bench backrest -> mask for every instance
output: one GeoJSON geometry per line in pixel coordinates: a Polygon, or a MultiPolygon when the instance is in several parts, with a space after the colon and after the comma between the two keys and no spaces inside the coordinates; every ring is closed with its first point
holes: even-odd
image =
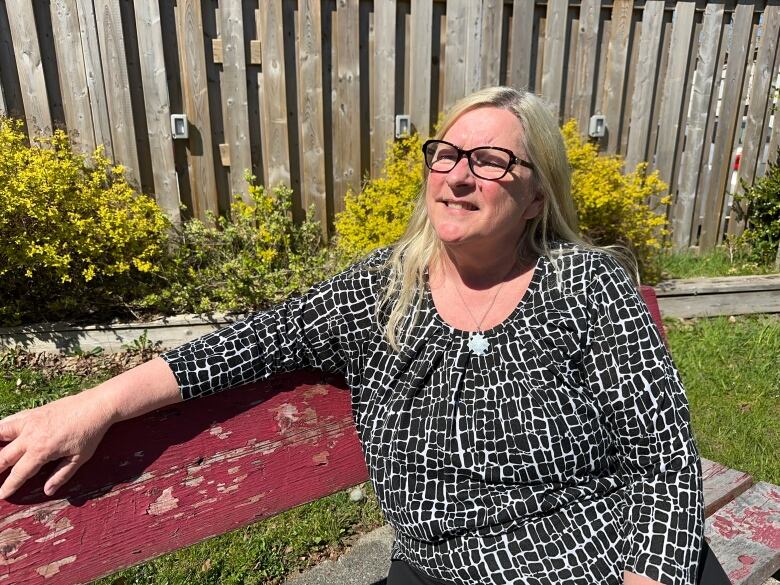
{"type": "MultiPolygon", "coordinates": [[[[367,472],[352,420],[349,393],[341,380],[313,372],[299,372],[206,398],[172,406],[112,427],[94,456],[54,499],[43,495],[43,472],[8,502],[0,502],[0,581],[17,584],[85,582],[256,521],[365,481],[367,472]]],[[[642,293],[660,326],[660,315],[652,287],[643,287],[642,293]]]]}

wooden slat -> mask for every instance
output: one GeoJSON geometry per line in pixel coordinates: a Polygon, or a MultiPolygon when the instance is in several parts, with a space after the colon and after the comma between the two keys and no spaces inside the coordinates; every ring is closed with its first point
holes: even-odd
{"type": "Polygon", "coordinates": [[[509,58],[508,84],[518,89],[528,89],[531,83],[533,32],[535,5],[534,0],[513,0],[513,7],[511,31],[511,54],[509,58]]]}
{"type": "Polygon", "coordinates": [[[141,184],[133,112],[130,96],[128,75],[121,18],[118,0],[94,0],[95,12],[103,73],[103,82],[106,92],[108,111],[110,121],[114,160],[126,167],[126,177],[139,189],[141,184]]]}
{"type": "Polygon", "coordinates": [[[680,165],[679,180],[675,203],[671,215],[672,240],[674,249],[681,250],[689,247],[697,192],[696,189],[701,167],[706,164],[705,137],[716,64],[718,60],[720,33],[723,20],[724,8],[723,3],[708,3],[705,9],[700,36],[698,40],[696,75],[691,102],[686,121],[686,142],[680,165]]]}
{"type": "Polygon", "coordinates": [[[733,585],[763,585],[780,567],[780,487],[764,482],[761,481],[705,520],[705,535],[715,555],[727,574],[733,585]]]}
{"type": "MultiPolygon", "coordinates": [[[[774,82],[773,70],[778,44],[778,36],[780,29],[780,6],[776,4],[768,4],[764,10],[762,29],[751,82],[745,129],[742,139],[742,150],[735,193],[739,194],[743,192],[741,181],[743,180],[749,185],[753,183],[759,158],[764,148],[764,123],[767,108],[769,104],[767,98],[774,82]]],[[[740,235],[744,228],[744,219],[737,219],[736,214],[732,212],[728,227],[728,233],[740,235]]],[[[775,120],[780,121],[777,116],[775,120]]]]}
{"type": "Polygon", "coordinates": [[[31,0],[7,0],[5,4],[8,14],[10,27],[26,120],[29,134],[34,137],[51,135],[53,128],[47,95],[47,91],[42,64],[34,15],[31,0]]]}
{"type": "Polygon", "coordinates": [[[43,477],[32,480],[11,502],[0,501],[0,532],[3,544],[3,559],[15,585],[81,583],[259,520],[289,508],[365,481],[367,474],[351,414],[350,395],[341,382],[313,373],[300,372],[204,399],[182,403],[112,427],[93,456],[54,499],[42,496],[43,477]]]}
{"type": "Polygon", "coordinates": [[[379,177],[384,161],[388,142],[394,138],[395,115],[396,23],[396,0],[386,0],[375,4],[374,9],[374,48],[372,52],[374,61],[372,80],[374,87],[372,107],[371,164],[372,176],[379,177]]]}
{"type": "Polygon", "coordinates": [[[225,112],[229,112],[224,121],[225,139],[230,148],[230,183],[231,195],[240,195],[246,203],[251,203],[246,177],[247,173],[252,173],[251,151],[250,147],[246,63],[242,4],[240,0],[220,0],[221,37],[223,41],[223,85],[230,89],[223,94],[225,112]]]}
{"type": "Polygon", "coordinates": [[[575,61],[571,117],[577,120],[580,130],[584,132],[588,127],[590,117],[592,113],[591,106],[594,96],[594,90],[595,82],[594,78],[597,59],[597,46],[599,34],[601,0],[582,0],[578,24],[579,28],[575,61]]]}
{"type": "Polygon", "coordinates": [[[701,228],[700,249],[704,251],[712,249],[719,241],[721,217],[726,187],[731,171],[730,161],[733,139],[741,108],[740,97],[749,42],[751,36],[754,4],[740,3],[735,7],[730,47],[723,92],[720,104],[720,114],[715,139],[712,170],[705,176],[704,189],[706,196],[703,209],[703,220],[701,228]]]}
{"type": "Polygon", "coordinates": [[[180,0],[177,7],[176,18],[184,111],[187,116],[190,130],[188,142],[188,166],[193,216],[202,220],[207,220],[207,212],[218,213],[218,205],[208,93],[208,83],[206,73],[206,56],[202,33],[203,27],[200,0],[180,0]]]}
{"type": "Polygon", "coordinates": [[[76,0],[52,0],[50,7],[54,40],[56,48],[60,88],[64,97],[63,103],[66,125],[75,150],[84,154],[91,154],[96,148],[95,140],[81,37],[79,31],[79,24],[76,0]]]}
{"type": "Polygon", "coordinates": [[[690,295],[714,293],[758,291],[780,291],[780,275],[769,274],[765,275],[737,276],[705,278],[679,279],[662,282],[655,286],[658,296],[669,296],[690,295]]]}
{"type": "Polygon", "coordinates": [[[159,5],[154,2],[135,4],[135,14],[139,55],[151,159],[153,164],[154,192],[157,201],[174,224],[180,223],[179,195],[170,122],[170,106],[167,82],[167,72],[164,59],[163,42],[159,5]]]}
{"type": "Polygon", "coordinates": [[[334,212],[338,213],[344,210],[344,199],[348,191],[358,192],[360,188],[360,171],[361,167],[360,146],[360,124],[355,122],[361,119],[360,100],[359,33],[359,0],[338,0],[336,16],[336,49],[337,55],[335,91],[333,97],[334,137],[333,145],[334,167],[334,212]]]}
{"type": "Polygon", "coordinates": [[[482,22],[484,7],[489,0],[469,0],[466,13],[466,37],[467,41],[464,48],[465,52],[465,85],[459,98],[478,90],[481,86],[481,71],[484,65],[481,55],[482,37],[483,28],[482,22]]]}
{"type": "Polygon", "coordinates": [[[751,476],[747,473],[731,469],[719,463],[702,458],[702,474],[704,490],[705,517],[708,517],[748,489],[753,483],[751,476]]]}
{"type": "Polygon", "coordinates": [[[482,7],[480,60],[481,64],[480,79],[480,87],[499,85],[500,79],[502,30],[504,15],[504,0],[484,0],[482,7]]]}
{"type": "Polygon", "coordinates": [[[550,103],[554,112],[560,116],[564,110],[562,101],[563,87],[563,73],[565,54],[567,20],[568,0],[548,0],[547,5],[544,50],[544,57],[541,84],[541,95],[550,103]]]}
{"type": "Polygon", "coordinates": [[[79,32],[81,37],[82,53],[88,90],[95,144],[103,147],[104,154],[110,159],[114,158],[114,153],[108,109],[106,91],[103,81],[103,68],[100,55],[96,18],[93,4],[91,0],[76,0],[79,23],[79,32]]]}
{"type": "Polygon", "coordinates": [[[466,59],[468,47],[468,0],[448,0],[446,7],[446,43],[444,73],[444,91],[443,110],[447,110],[459,99],[465,95],[466,75],[466,59]]]}
{"type": "Polygon", "coordinates": [[[212,56],[213,62],[219,64],[223,63],[223,39],[219,37],[212,40],[212,56]]]}
{"type": "Polygon", "coordinates": [[[313,205],[315,209],[315,218],[319,221],[323,237],[328,238],[328,226],[325,175],[324,127],[322,73],[321,3],[314,0],[301,0],[299,4],[300,53],[299,64],[300,77],[298,94],[301,132],[303,204],[306,209],[313,205]]]}
{"type": "Polygon", "coordinates": [[[766,291],[730,293],[667,297],[659,297],[659,303],[664,316],[678,318],[711,317],[760,313],[780,313],[780,292],[776,290],[766,291]]]}
{"type": "MultiPolygon", "coordinates": [[[[669,53],[669,60],[666,73],[660,111],[658,135],[656,147],[655,166],[664,181],[671,186],[675,170],[674,165],[677,156],[677,150],[682,147],[684,135],[681,131],[681,121],[683,114],[683,103],[688,75],[688,68],[696,5],[695,1],[676,3],[669,53]]],[[[658,196],[651,201],[651,206],[655,207],[658,203],[658,196]]],[[[659,214],[666,215],[666,208],[657,210],[659,214]]]]}
{"type": "Polygon", "coordinates": [[[632,171],[637,164],[647,159],[648,142],[651,120],[655,98],[660,45],[665,4],[664,0],[648,0],[645,4],[642,20],[642,29],[640,38],[638,59],[634,66],[635,76],[634,87],[631,108],[631,117],[629,138],[626,156],[626,170],[632,171]]]}
{"type": "Polygon", "coordinates": [[[433,26],[433,13],[432,0],[412,0],[411,13],[410,70],[410,74],[409,101],[410,120],[413,127],[422,137],[427,137],[431,131],[430,124],[431,110],[432,46],[431,33],[433,26]]]}
{"type": "Polygon", "coordinates": [[[619,147],[625,100],[624,94],[626,83],[629,40],[631,36],[631,28],[633,8],[633,0],[615,0],[613,6],[607,59],[603,106],[602,110],[605,116],[607,138],[606,143],[608,152],[615,153],[619,147]]]}

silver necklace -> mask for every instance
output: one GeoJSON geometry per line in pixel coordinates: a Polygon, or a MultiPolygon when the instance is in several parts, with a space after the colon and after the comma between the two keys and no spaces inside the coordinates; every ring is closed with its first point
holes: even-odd
{"type": "Polygon", "coordinates": [[[457,293],[465,308],[477,327],[477,331],[470,333],[468,344],[469,349],[476,355],[482,356],[486,354],[490,347],[490,345],[482,330],[482,324],[492,309],[497,299],[498,295],[506,282],[506,278],[511,272],[514,267],[514,264],[504,277],[504,279],[497,289],[490,304],[480,320],[478,321],[474,316],[455,282],[453,284],[457,293]]]}

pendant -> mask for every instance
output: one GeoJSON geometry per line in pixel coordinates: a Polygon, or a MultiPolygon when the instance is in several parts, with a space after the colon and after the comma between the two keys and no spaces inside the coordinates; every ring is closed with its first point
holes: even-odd
{"type": "Polygon", "coordinates": [[[489,347],[489,343],[486,337],[480,332],[476,332],[471,335],[468,342],[468,346],[471,351],[475,354],[480,356],[486,354],[489,347]]]}

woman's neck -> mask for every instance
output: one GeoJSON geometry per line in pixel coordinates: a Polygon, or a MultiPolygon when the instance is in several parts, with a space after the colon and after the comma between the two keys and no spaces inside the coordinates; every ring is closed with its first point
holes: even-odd
{"type": "Polygon", "coordinates": [[[476,290],[488,289],[515,277],[523,271],[523,264],[514,249],[488,255],[477,255],[458,250],[454,250],[445,248],[439,260],[440,278],[456,278],[466,287],[476,290]]]}

